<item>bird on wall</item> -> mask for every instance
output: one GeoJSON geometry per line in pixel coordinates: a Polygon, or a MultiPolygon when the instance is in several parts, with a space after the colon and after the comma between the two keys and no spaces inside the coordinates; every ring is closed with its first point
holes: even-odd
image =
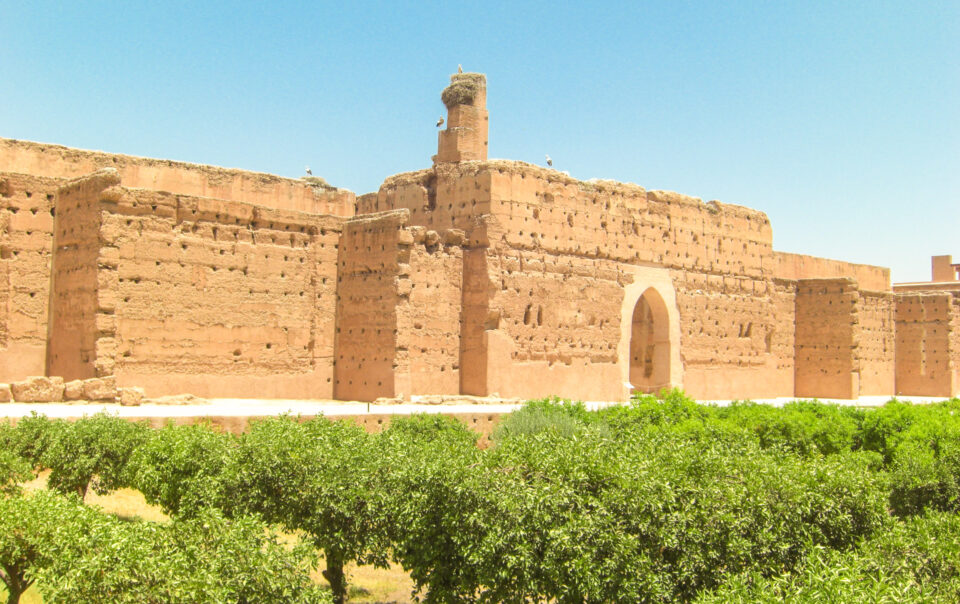
{"type": "Polygon", "coordinates": [[[305,166],[305,170],[307,175],[311,175],[313,174],[312,171],[309,166],[305,166]]]}
{"type": "Polygon", "coordinates": [[[462,74],[463,72],[462,65],[458,64],[458,74],[462,74]]]}
{"type": "Polygon", "coordinates": [[[444,123],[444,118],[442,117],[440,117],[438,121],[436,123],[436,127],[441,127],[444,123]]]}
{"type": "Polygon", "coordinates": [[[548,154],[545,156],[547,165],[552,167],[553,163],[553,161],[551,157],[548,154]]]}

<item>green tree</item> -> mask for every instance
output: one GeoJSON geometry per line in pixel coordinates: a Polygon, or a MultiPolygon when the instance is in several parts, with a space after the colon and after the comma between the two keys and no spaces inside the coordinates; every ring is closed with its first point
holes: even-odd
{"type": "Polygon", "coordinates": [[[215,432],[209,424],[176,426],[171,423],[155,432],[134,451],[129,461],[128,478],[130,485],[142,492],[147,502],[161,506],[166,513],[178,516],[190,516],[209,506],[224,507],[224,471],[236,451],[236,440],[232,435],[215,432]]]}
{"type": "Polygon", "coordinates": [[[108,602],[120,604],[159,604],[171,602],[217,602],[230,603],[283,602],[317,604],[330,601],[329,593],[312,583],[309,572],[316,562],[312,548],[298,547],[288,551],[260,521],[249,517],[227,520],[216,510],[208,507],[189,519],[176,519],[167,525],[145,522],[126,523],[114,520],[88,536],[79,555],[58,558],[38,571],[38,584],[47,604],[71,604],[75,602],[108,602]]]}
{"type": "Polygon", "coordinates": [[[15,436],[14,428],[6,423],[0,423],[0,497],[17,494],[19,490],[19,483],[32,478],[31,467],[29,463],[18,455],[12,446],[15,436]]]}
{"type": "Polygon", "coordinates": [[[268,522],[278,524],[288,530],[302,532],[324,554],[326,565],[323,575],[331,585],[334,601],[345,602],[347,585],[344,566],[348,561],[385,567],[388,560],[388,540],[382,506],[377,504],[380,497],[378,478],[373,470],[374,453],[371,437],[356,425],[319,418],[300,423],[288,416],[257,421],[242,435],[230,473],[230,489],[237,512],[247,511],[259,514],[268,522]]]}
{"type": "Polygon", "coordinates": [[[43,463],[43,457],[52,440],[56,438],[56,433],[66,424],[61,420],[51,420],[46,416],[31,412],[31,414],[20,418],[14,427],[3,432],[0,436],[3,440],[0,443],[4,448],[29,463],[34,470],[46,469],[43,463]]]}
{"type": "Polygon", "coordinates": [[[73,560],[89,535],[96,532],[98,527],[109,521],[106,517],[91,509],[86,509],[76,500],[64,497],[48,491],[41,491],[27,497],[0,497],[0,578],[8,591],[8,604],[17,604],[21,596],[34,583],[37,572],[61,560],[73,560]]]}
{"type": "Polygon", "coordinates": [[[895,604],[914,602],[954,604],[960,600],[960,515],[940,512],[928,512],[925,516],[912,517],[903,522],[893,520],[881,531],[852,550],[838,550],[822,547],[811,548],[802,564],[792,573],[770,574],[754,571],[735,576],[714,590],[705,591],[696,599],[697,604],[718,604],[732,602],[754,602],[760,604],[787,602],[868,602],[880,604],[895,604]]]}
{"type": "Polygon", "coordinates": [[[62,422],[53,430],[40,457],[41,464],[51,470],[48,480],[49,487],[62,493],[76,493],[82,500],[90,488],[101,495],[126,485],[125,471],[129,459],[134,450],[147,440],[149,429],[144,423],[134,423],[103,412],[71,422],[62,422]]]}
{"type": "Polygon", "coordinates": [[[458,450],[448,444],[403,446],[403,438],[390,442],[395,469],[387,473],[389,492],[397,494],[391,515],[400,529],[393,535],[395,554],[430,601],[685,601],[746,568],[777,574],[794,568],[810,544],[846,549],[878,528],[886,517],[886,491],[881,476],[871,470],[872,457],[853,453],[804,458],[778,448],[764,450],[748,433],[721,428],[717,439],[712,425],[681,401],[653,404],[654,420],[624,414],[620,432],[587,418],[577,430],[546,429],[518,432],[500,439],[489,452],[458,450]]]}
{"type": "Polygon", "coordinates": [[[482,490],[476,488],[479,463],[484,453],[475,446],[478,436],[456,419],[434,415],[415,415],[408,418],[394,418],[387,429],[375,437],[378,450],[379,473],[384,481],[380,491],[385,499],[381,505],[388,519],[387,527],[395,559],[410,573],[417,591],[425,590],[427,602],[454,601],[463,591],[457,586],[464,583],[476,586],[475,572],[477,563],[463,543],[472,539],[477,530],[473,525],[462,522],[469,511],[475,509],[483,495],[482,490]]]}

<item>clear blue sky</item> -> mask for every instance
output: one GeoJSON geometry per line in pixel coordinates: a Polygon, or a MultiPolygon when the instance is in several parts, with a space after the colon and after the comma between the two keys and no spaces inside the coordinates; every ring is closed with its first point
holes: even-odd
{"type": "Polygon", "coordinates": [[[374,191],[389,174],[427,167],[436,146],[435,121],[444,111],[438,95],[458,65],[487,74],[491,156],[542,163],[545,152],[577,178],[610,178],[756,208],[770,215],[777,249],[892,267],[894,280],[928,280],[931,254],[952,254],[960,261],[960,2],[702,2],[492,2],[326,3],[240,2],[62,3],[5,1],[0,8],[0,136],[300,176],[305,164],[332,183],[361,193],[374,191]]]}

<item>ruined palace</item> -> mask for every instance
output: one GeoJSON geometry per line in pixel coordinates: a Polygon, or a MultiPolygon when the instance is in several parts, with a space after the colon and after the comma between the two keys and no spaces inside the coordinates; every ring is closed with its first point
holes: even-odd
{"type": "Polygon", "coordinates": [[[377,192],[358,195],[323,182],[0,139],[0,383],[46,375],[71,380],[114,376],[118,385],[142,387],[151,396],[184,392],[207,397],[376,399],[380,397],[457,394],[539,397],[552,394],[588,400],[623,400],[632,390],[649,391],[676,386],[701,399],[796,397],[854,398],[865,395],[957,395],[960,390],[960,281],[949,257],[934,260],[933,283],[891,286],[889,269],[774,251],[771,223],[762,211],[609,181],[579,181],[560,172],[516,161],[488,160],[486,81],[481,74],[455,74],[442,97],[449,112],[430,168],[388,177],[377,192]]]}

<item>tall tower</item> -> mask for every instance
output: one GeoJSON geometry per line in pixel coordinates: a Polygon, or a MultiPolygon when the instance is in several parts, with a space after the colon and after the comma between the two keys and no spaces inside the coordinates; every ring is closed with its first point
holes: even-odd
{"type": "Polygon", "coordinates": [[[469,160],[486,160],[488,147],[488,113],[486,109],[486,79],[484,74],[476,73],[459,73],[451,75],[451,83],[442,93],[441,98],[448,110],[446,129],[439,132],[438,143],[438,153],[433,159],[435,163],[468,161],[469,160]]]}

